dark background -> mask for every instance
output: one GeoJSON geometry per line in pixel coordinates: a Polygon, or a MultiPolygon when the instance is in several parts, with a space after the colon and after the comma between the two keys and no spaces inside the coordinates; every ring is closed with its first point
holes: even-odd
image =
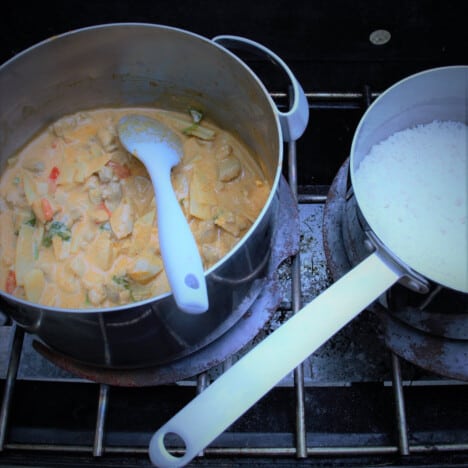
{"type": "MultiPolygon", "coordinates": [[[[24,49],[50,37],[78,28],[113,22],[143,22],[178,27],[210,38],[220,34],[240,35],[260,42],[274,51],[290,66],[309,97],[311,112],[308,130],[298,143],[300,185],[330,185],[334,175],[348,154],[353,134],[365,107],[365,102],[353,100],[339,104],[348,111],[335,113],[336,101],[311,97],[311,93],[330,92],[362,93],[364,89],[375,95],[406,76],[422,70],[438,66],[466,64],[468,56],[468,27],[462,1],[440,1],[364,0],[348,1],[246,0],[224,1],[219,0],[177,1],[157,0],[37,1],[26,6],[25,2],[7,0],[2,3],[0,18],[0,62],[4,62],[24,49]],[[392,35],[390,42],[376,47],[369,40],[370,33],[376,29],[387,29],[392,35]]],[[[250,63],[264,81],[270,92],[285,91],[285,84],[278,74],[266,72],[260,63],[250,63]]]]}
{"type": "Polygon", "coordinates": [[[117,22],[145,22],[178,27],[209,37],[221,34],[238,34],[261,42],[286,60],[306,89],[311,86],[316,90],[335,88],[360,90],[360,73],[365,73],[371,87],[383,89],[404,75],[429,67],[466,62],[468,53],[468,27],[462,1],[438,1],[366,0],[348,1],[246,0],[224,1],[219,0],[177,1],[156,0],[40,1],[30,3],[6,0],[2,4],[1,20],[0,62],[4,61],[23,49],[47,38],[73,29],[99,24],[117,22]],[[392,35],[391,41],[383,46],[374,46],[367,40],[373,29],[388,29],[392,35]]]}

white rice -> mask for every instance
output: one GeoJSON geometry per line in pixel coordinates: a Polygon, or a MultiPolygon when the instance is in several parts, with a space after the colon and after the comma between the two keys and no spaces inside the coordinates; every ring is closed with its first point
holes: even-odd
{"type": "Polygon", "coordinates": [[[467,150],[468,133],[466,124],[452,121],[435,121],[398,132],[373,147],[360,164],[353,177],[357,200],[368,223],[384,244],[398,257],[416,271],[441,284],[468,293],[468,282],[467,165],[467,150]]]}

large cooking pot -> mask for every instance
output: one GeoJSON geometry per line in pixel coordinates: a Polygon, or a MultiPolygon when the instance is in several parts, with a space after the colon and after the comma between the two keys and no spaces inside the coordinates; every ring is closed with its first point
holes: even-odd
{"type": "Polygon", "coordinates": [[[104,25],[81,29],[51,38],[19,54],[0,67],[0,160],[3,167],[9,157],[39,131],[63,115],[97,107],[151,105],[182,112],[190,106],[202,109],[220,125],[237,135],[253,150],[272,187],[270,195],[257,220],[239,244],[227,255],[205,273],[210,307],[206,313],[198,315],[185,314],[178,310],[171,293],[143,301],[113,308],[77,310],[47,307],[16,298],[2,291],[0,295],[1,307],[19,324],[42,339],[49,347],[79,361],[104,367],[134,367],[165,363],[190,354],[218,338],[243,316],[259,293],[265,280],[278,201],[277,190],[282,167],[283,141],[297,139],[303,132],[308,122],[308,106],[304,93],[289,69],[275,54],[249,40],[225,35],[211,40],[183,30],[157,25],[131,23],[104,25]],[[245,64],[221,44],[251,48],[279,64],[289,77],[293,91],[293,104],[288,112],[279,112],[261,82],[245,64]]]}
{"type": "MultiPolygon", "coordinates": [[[[194,457],[280,380],[389,288],[397,282],[421,292],[427,291],[430,283],[440,284],[466,294],[468,290],[468,256],[467,252],[468,226],[466,220],[466,201],[468,152],[464,151],[460,160],[464,165],[457,174],[453,169],[443,180],[439,172],[424,170],[419,174],[411,173],[415,178],[422,177],[420,187],[424,187],[425,203],[429,202],[429,216],[420,216],[421,210],[416,210],[420,222],[412,224],[399,222],[406,216],[411,216],[416,203],[421,203],[420,191],[405,190],[405,198],[395,197],[390,203],[396,204],[396,217],[389,217],[381,210],[376,213],[370,206],[369,201],[393,184],[398,187],[399,178],[389,178],[387,173],[374,172],[374,177],[357,178],[358,168],[366,160],[372,147],[398,132],[437,120],[444,121],[452,120],[468,124],[468,66],[432,69],[412,76],[392,86],[371,105],[362,118],[353,139],[350,161],[351,178],[356,198],[366,225],[367,240],[375,251],[255,347],[157,431],[150,442],[150,457],[155,464],[162,466],[182,466],[194,457]],[[460,205],[464,222],[457,222],[449,229],[455,229],[455,242],[448,247],[437,241],[440,237],[439,231],[454,213],[446,207],[435,209],[434,197],[450,193],[454,185],[461,189],[454,204],[460,205]],[[185,444],[186,451],[182,457],[173,457],[165,446],[165,436],[169,433],[178,435],[185,444]],[[462,183],[458,185],[453,184],[460,176],[462,183]],[[451,254],[444,259],[443,252],[451,254]],[[420,248],[429,244],[430,249],[420,248]]],[[[401,180],[409,173],[408,157],[403,157],[397,166],[401,171],[401,180]]],[[[441,150],[450,168],[450,145],[444,145],[441,150]]]]}

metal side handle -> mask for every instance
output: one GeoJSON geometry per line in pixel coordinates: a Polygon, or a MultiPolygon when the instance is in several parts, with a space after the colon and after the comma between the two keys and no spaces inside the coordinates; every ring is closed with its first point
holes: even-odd
{"type": "Polygon", "coordinates": [[[278,114],[284,141],[294,141],[300,138],[304,132],[307,126],[309,117],[309,109],[308,102],[302,87],[290,69],[282,59],[268,48],[256,42],[249,39],[237,36],[227,35],[221,35],[213,38],[212,41],[226,48],[237,48],[257,53],[266,57],[282,68],[287,75],[290,81],[293,96],[290,108],[287,112],[283,112],[277,109],[278,114]]]}

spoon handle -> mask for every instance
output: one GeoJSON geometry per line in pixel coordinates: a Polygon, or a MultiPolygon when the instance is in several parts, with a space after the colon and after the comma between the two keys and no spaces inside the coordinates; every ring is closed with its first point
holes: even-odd
{"type": "Polygon", "coordinates": [[[158,216],[158,226],[161,255],[168,280],[177,305],[180,309],[188,313],[197,314],[205,312],[208,308],[208,298],[202,261],[195,240],[173,189],[170,177],[170,168],[159,164],[157,177],[153,179],[158,216]]]}

